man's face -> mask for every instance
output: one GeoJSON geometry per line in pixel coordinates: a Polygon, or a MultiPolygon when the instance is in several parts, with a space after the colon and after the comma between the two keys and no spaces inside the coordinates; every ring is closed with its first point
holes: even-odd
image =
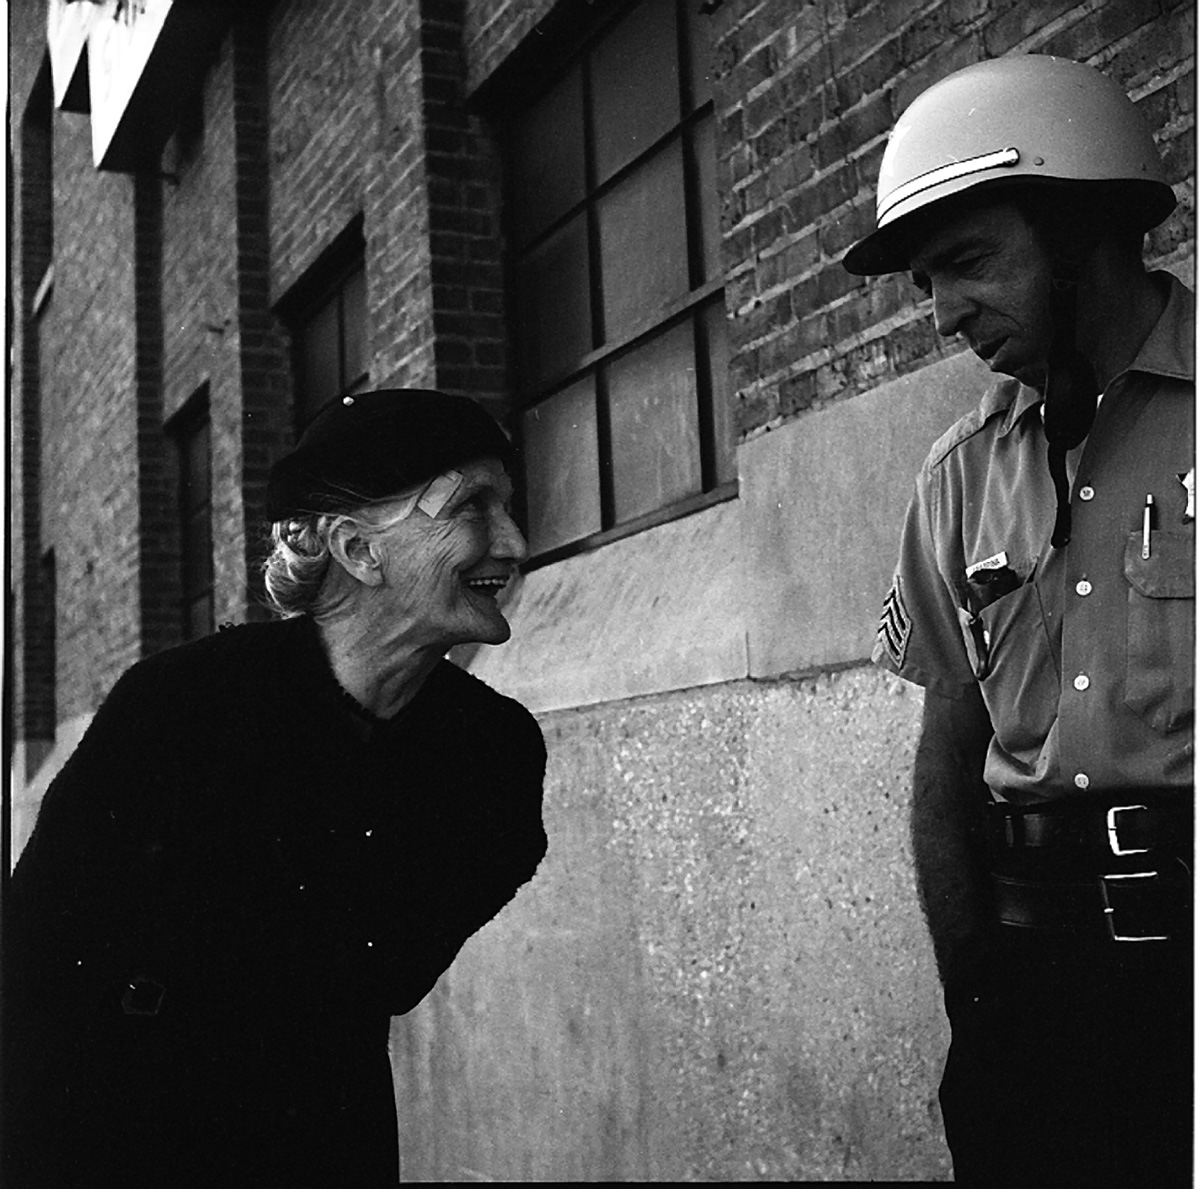
{"type": "Polygon", "coordinates": [[[934,301],[935,328],[943,336],[961,335],[978,357],[995,372],[1009,375],[1038,388],[1042,384],[1052,332],[1050,313],[1051,275],[1049,259],[1029,223],[1015,205],[1000,203],[953,216],[944,226],[931,230],[920,242],[910,260],[913,282],[934,301]]]}

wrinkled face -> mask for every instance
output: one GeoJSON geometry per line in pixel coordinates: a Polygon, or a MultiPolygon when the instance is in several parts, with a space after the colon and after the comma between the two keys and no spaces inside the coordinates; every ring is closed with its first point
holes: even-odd
{"type": "Polygon", "coordinates": [[[474,642],[498,644],[508,640],[511,630],[496,600],[527,552],[526,542],[508,512],[513,487],[502,464],[494,458],[461,465],[462,482],[434,517],[420,510],[387,529],[378,540],[384,577],[380,596],[388,601],[387,610],[411,629],[410,638],[420,644],[432,644],[444,649],[456,644],[474,642]]]}
{"type": "Polygon", "coordinates": [[[927,233],[910,260],[914,284],[933,299],[936,330],[943,336],[961,335],[975,354],[995,372],[1013,376],[1037,388],[1042,382],[1051,336],[1050,302],[1051,284],[1050,261],[1028,221],[1014,205],[1002,203],[963,213],[927,233]]]}

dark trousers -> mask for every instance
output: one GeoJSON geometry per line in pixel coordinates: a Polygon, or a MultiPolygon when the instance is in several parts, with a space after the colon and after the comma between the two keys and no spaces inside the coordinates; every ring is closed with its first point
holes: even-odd
{"type": "Polygon", "coordinates": [[[939,1096],[957,1182],[983,1186],[1180,1186],[1192,1184],[1192,963],[1190,946],[1150,943],[1073,946],[1041,931],[1002,929],[995,963],[985,983],[946,998],[953,1036],[939,1096]]]}

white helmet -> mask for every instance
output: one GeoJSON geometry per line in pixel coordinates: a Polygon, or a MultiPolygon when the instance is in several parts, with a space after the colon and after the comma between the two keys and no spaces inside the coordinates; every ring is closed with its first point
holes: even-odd
{"type": "Polygon", "coordinates": [[[876,208],[877,230],[850,248],[842,262],[849,272],[864,276],[907,269],[906,228],[915,212],[979,186],[1015,183],[1095,184],[1120,193],[1121,210],[1139,230],[1146,230],[1166,219],[1176,202],[1149,127],[1119,85],[1092,67],[1066,59],[1040,55],[1004,57],[972,65],[945,78],[918,96],[899,118],[889,138],[880,168],[876,208]]]}

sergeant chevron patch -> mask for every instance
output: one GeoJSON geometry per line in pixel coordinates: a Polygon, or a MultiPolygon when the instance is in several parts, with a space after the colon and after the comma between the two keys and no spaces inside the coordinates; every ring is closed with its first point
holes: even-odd
{"type": "Polygon", "coordinates": [[[912,627],[912,621],[904,602],[899,578],[897,574],[886,597],[877,633],[876,657],[885,656],[897,670],[903,667],[912,627]]]}

